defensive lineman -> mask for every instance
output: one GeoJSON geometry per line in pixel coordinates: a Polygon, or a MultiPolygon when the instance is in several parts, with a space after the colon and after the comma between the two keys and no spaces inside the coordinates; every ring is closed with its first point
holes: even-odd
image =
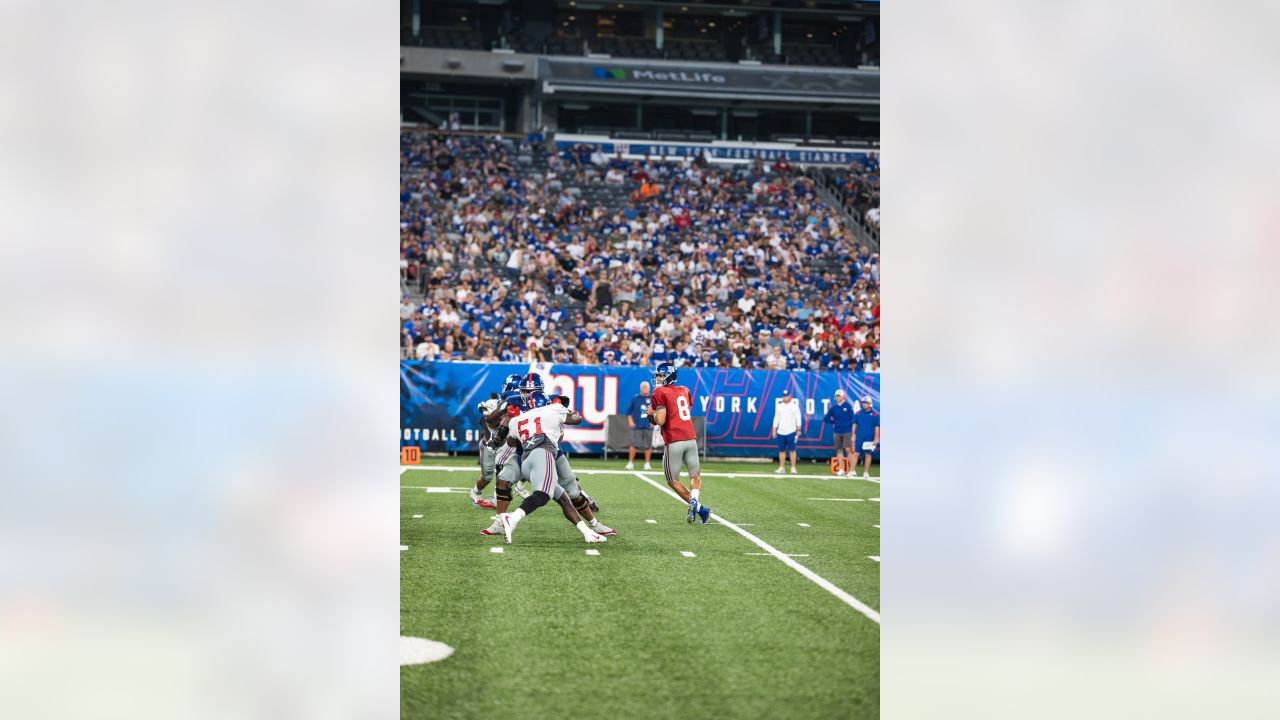
{"type": "Polygon", "coordinates": [[[652,422],[659,426],[665,443],[663,461],[666,482],[688,505],[687,522],[692,523],[697,516],[702,524],[706,524],[711,513],[710,508],[700,504],[700,463],[695,433],[691,419],[692,402],[688,388],[674,384],[677,377],[677,369],[669,363],[660,363],[655,370],[655,388],[651,407],[648,412],[652,422]],[[682,467],[688,468],[691,490],[687,490],[679,480],[682,467]]]}
{"type": "MultiPolygon", "coordinates": [[[[497,445],[495,462],[496,476],[496,509],[499,514],[506,513],[514,493],[525,499],[529,494],[518,486],[523,480],[520,471],[522,459],[522,450],[518,445],[514,447],[503,442],[508,432],[510,419],[527,408],[528,398],[533,392],[542,390],[541,377],[536,373],[525,375],[513,374],[507,378],[499,406],[484,417],[484,422],[493,429],[490,443],[497,445]]],[[[503,534],[501,522],[496,515],[490,526],[480,531],[483,535],[494,536],[503,534]]]]}
{"type": "Polygon", "coordinates": [[[576,480],[566,492],[557,474],[556,456],[564,425],[581,425],[582,417],[568,408],[566,402],[551,402],[540,392],[533,392],[529,400],[529,409],[519,414],[513,423],[513,435],[507,439],[508,444],[522,446],[524,455],[521,470],[523,477],[529,479],[534,490],[515,512],[499,514],[506,542],[510,544],[516,526],[523,518],[554,498],[559,501],[565,516],[581,533],[587,543],[601,543],[606,541],[605,536],[591,527],[581,518],[575,505],[586,506],[586,500],[576,488],[576,480]]]}

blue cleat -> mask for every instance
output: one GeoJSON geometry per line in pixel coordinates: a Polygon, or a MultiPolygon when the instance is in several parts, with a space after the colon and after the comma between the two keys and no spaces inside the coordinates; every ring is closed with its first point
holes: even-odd
{"type": "Polygon", "coordinates": [[[698,510],[698,514],[701,520],[701,524],[707,524],[711,512],[708,507],[704,506],[700,506],[698,510]]]}
{"type": "Polygon", "coordinates": [[[687,523],[692,524],[699,511],[699,504],[697,499],[694,498],[689,501],[689,508],[687,516],[687,523]]]}

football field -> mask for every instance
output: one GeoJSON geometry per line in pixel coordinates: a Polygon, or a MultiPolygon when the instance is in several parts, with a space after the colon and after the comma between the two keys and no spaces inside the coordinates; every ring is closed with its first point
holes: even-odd
{"type": "Polygon", "coordinates": [[[587,545],[553,502],[521,522],[511,544],[481,535],[494,513],[471,506],[466,491],[479,475],[474,457],[434,458],[401,471],[401,636],[440,641],[454,650],[446,659],[401,667],[401,718],[416,720],[432,718],[671,718],[679,716],[741,718],[875,718],[879,707],[879,483],[873,466],[873,481],[829,476],[826,465],[801,463],[801,476],[773,476],[774,464],[705,462],[701,499],[719,517],[706,525],[685,523],[686,506],[666,490],[658,454],[651,472],[622,471],[626,460],[570,459],[583,487],[601,506],[597,517],[619,533],[603,544],[587,545]]]}

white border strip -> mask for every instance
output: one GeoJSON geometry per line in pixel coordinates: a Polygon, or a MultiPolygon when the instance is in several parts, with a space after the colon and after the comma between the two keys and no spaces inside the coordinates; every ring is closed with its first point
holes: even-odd
{"type": "MultiPolygon", "coordinates": [[[[880,623],[880,614],[876,611],[775,548],[751,533],[712,512],[711,518],[733,530],[805,577],[878,624],[880,623]]],[[[687,504],[673,491],[664,485],[659,484],[637,471],[634,475],[656,488],[666,493],[682,504],[687,504]]]]}

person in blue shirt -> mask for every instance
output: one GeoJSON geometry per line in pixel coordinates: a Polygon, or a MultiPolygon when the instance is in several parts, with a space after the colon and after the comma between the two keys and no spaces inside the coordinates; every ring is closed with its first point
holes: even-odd
{"type": "Polygon", "coordinates": [[[667,347],[665,341],[656,337],[651,347],[651,361],[655,363],[667,361],[668,357],[667,347]]]}
{"type": "Polygon", "coordinates": [[[869,473],[872,457],[872,453],[878,450],[881,434],[879,413],[872,408],[872,398],[866,394],[861,400],[861,406],[854,416],[853,423],[856,429],[854,444],[854,467],[850,472],[851,477],[855,476],[857,458],[860,453],[865,457],[863,478],[867,480],[871,477],[869,473]],[[864,447],[869,443],[870,447],[864,447]]]}
{"type": "Polygon", "coordinates": [[[631,430],[630,435],[629,460],[624,469],[633,470],[637,449],[642,447],[644,451],[644,470],[651,470],[650,464],[653,441],[651,424],[647,414],[652,400],[650,393],[650,384],[642,381],[639,394],[633,397],[627,409],[628,423],[631,430]]]}
{"type": "Polygon", "coordinates": [[[857,454],[853,448],[853,429],[855,410],[853,403],[849,401],[842,389],[837,389],[834,396],[834,403],[823,418],[823,423],[833,425],[834,433],[835,458],[837,467],[836,476],[842,476],[855,473],[857,454]]]}

